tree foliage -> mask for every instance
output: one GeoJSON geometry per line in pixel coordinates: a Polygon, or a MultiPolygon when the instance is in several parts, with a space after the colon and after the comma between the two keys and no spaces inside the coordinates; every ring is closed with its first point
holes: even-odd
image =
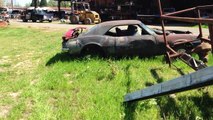
{"type": "Polygon", "coordinates": [[[37,7],[39,4],[39,0],[32,0],[31,4],[29,5],[31,6],[35,6],[35,1],[37,1],[37,7]]]}
{"type": "Polygon", "coordinates": [[[41,7],[47,6],[47,1],[45,0],[41,0],[40,4],[40,8],[41,7]]]}
{"type": "Polygon", "coordinates": [[[47,6],[54,7],[58,6],[57,5],[57,2],[54,0],[49,0],[47,4],[47,6]]]}

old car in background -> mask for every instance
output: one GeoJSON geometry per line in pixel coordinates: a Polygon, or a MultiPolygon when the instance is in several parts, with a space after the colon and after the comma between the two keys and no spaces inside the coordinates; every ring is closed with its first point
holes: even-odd
{"type": "MultiPolygon", "coordinates": [[[[121,20],[115,21],[104,22],[97,25],[92,28],[86,32],[79,35],[78,37],[76,36],[65,40],[63,36],[62,49],[63,51],[67,51],[71,54],[81,54],[85,55],[90,54],[95,54],[103,56],[113,55],[118,56],[132,56],[136,55],[141,56],[150,56],[161,55],[165,53],[166,49],[165,44],[163,38],[162,31],[155,29],[156,30],[151,29],[141,22],[137,20],[121,20]]],[[[168,41],[171,47],[176,50],[186,51],[190,52],[193,48],[200,44],[201,44],[201,40],[197,39],[197,37],[190,32],[184,31],[167,31],[166,33],[168,41]]]]}
{"type": "Polygon", "coordinates": [[[6,26],[10,23],[9,20],[9,16],[8,11],[9,9],[5,7],[0,7],[0,27],[5,26],[6,26]]]}
{"type": "Polygon", "coordinates": [[[53,14],[52,13],[48,13],[48,12],[40,8],[35,8],[37,9],[31,8],[33,9],[29,8],[25,11],[24,11],[22,15],[21,16],[22,21],[24,22],[28,22],[28,20],[32,20],[32,22],[36,22],[38,20],[40,22],[46,21],[51,22],[52,22],[53,18],[53,14]]]}
{"type": "Polygon", "coordinates": [[[11,19],[19,19],[22,12],[22,10],[14,9],[10,11],[9,14],[11,19]]]}

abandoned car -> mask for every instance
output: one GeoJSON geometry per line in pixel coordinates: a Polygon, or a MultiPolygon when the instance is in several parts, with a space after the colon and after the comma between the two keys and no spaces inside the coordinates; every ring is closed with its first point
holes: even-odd
{"type": "MultiPolygon", "coordinates": [[[[71,54],[95,54],[103,56],[133,56],[137,55],[138,56],[152,56],[165,54],[166,50],[162,33],[162,31],[150,28],[145,25],[140,21],[136,20],[120,20],[118,21],[110,21],[101,23],[93,27],[86,32],[82,33],[82,29],[73,29],[72,28],[73,32],[68,32],[72,37],[65,37],[69,34],[65,34],[62,38],[63,39],[62,46],[62,51],[67,51],[71,54]]],[[[166,31],[168,42],[172,48],[178,51],[179,50],[189,51],[201,43],[201,41],[194,35],[190,32],[184,31],[174,31],[166,31]]]]}
{"type": "Polygon", "coordinates": [[[35,21],[39,20],[39,22],[48,21],[48,22],[52,22],[53,18],[53,14],[52,13],[48,13],[48,12],[40,8],[32,9],[33,8],[28,8],[26,11],[25,10],[21,16],[22,21],[25,22],[29,22],[27,21],[32,20],[32,22],[37,22],[35,21]]]}

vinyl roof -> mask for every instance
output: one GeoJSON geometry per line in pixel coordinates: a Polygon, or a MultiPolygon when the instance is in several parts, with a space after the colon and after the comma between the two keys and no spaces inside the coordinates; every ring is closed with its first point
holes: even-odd
{"type": "Polygon", "coordinates": [[[139,24],[142,22],[138,20],[116,20],[112,21],[109,21],[98,24],[101,26],[112,26],[123,25],[127,24],[125,25],[134,24],[139,24]]]}

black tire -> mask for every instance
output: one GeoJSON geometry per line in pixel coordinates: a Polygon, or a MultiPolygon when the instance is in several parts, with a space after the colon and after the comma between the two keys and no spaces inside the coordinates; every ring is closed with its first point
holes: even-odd
{"type": "Polygon", "coordinates": [[[79,16],[74,15],[72,16],[71,16],[70,20],[72,24],[78,24],[79,22],[79,16]]]}
{"type": "Polygon", "coordinates": [[[92,20],[90,18],[86,18],[84,21],[84,24],[92,24],[92,20]]]}
{"type": "Polygon", "coordinates": [[[53,20],[49,20],[50,24],[52,21],[53,20]]]}
{"type": "Polygon", "coordinates": [[[96,45],[87,45],[89,46],[85,46],[81,52],[81,55],[84,57],[104,57],[105,55],[103,50],[100,46],[96,45]]]}
{"type": "Polygon", "coordinates": [[[36,22],[36,20],[32,20],[32,22],[36,22]]]}
{"type": "Polygon", "coordinates": [[[24,22],[28,22],[28,20],[26,19],[21,20],[24,22]]]}

